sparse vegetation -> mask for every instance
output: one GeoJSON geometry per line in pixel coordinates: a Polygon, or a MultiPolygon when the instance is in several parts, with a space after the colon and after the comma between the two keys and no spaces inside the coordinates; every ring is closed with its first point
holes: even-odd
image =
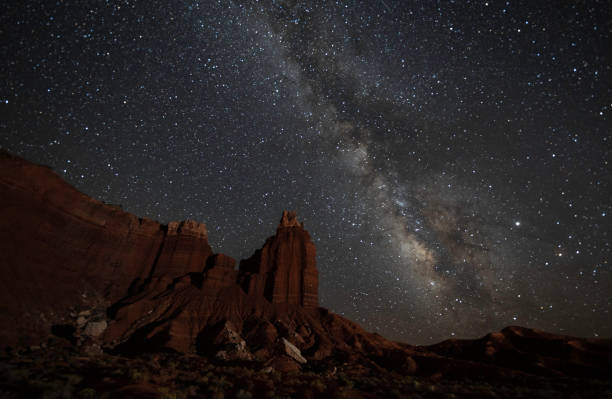
{"type": "Polygon", "coordinates": [[[367,369],[358,364],[344,363],[334,367],[326,363],[306,365],[302,371],[282,372],[271,370],[258,363],[214,363],[202,357],[167,353],[130,358],[102,354],[94,356],[87,356],[61,348],[50,347],[45,350],[0,357],[0,397],[21,398],[48,398],[108,399],[118,397],[143,397],[163,399],[213,398],[218,399],[296,398],[301,399],[330,398],[457,398],[465,397],[494,398],[596,397],[612,399],[612,381],[545,377],[515,377],[511,379],[481,380],[475,379],[449,380],[403,375],[383,369],[367,369]]]}

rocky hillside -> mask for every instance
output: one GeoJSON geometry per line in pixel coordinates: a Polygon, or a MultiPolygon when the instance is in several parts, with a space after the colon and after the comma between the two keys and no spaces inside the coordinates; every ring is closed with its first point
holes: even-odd
{"type": "Polygon", "coordinates": [[[1,193],[0,238],[2,254],[0,300],[5,306],[0,315],[0,344],[4,347],[26,347],[40,344],[53,333],[91,350],[101,349],[130,354],[163,350],[200,353],[227,359],[243,359],[276,362],[281,369],[294,368],[308,359],[323,359],[338,351],[381,354],[383,350],[400,348],[396,344],[365,331],[355,324],[318,306],[318,276],[315,246],[293,212],[283,212],[276,234],[268,239],[260,250],[237,266],[235,260],[225,254],[214,254],[208,243],[206,225],[192,221],[174,222],[164,225],[126,213],[119,208],[87,197],[66,183],[50,169],[3,153],[0,159],[0,185],[1,193]]]}
{"type": "Polygon", "coordinates": [[[14,353],[24,348],[37,348],[59,340],[75,350],[90,354],[139,356],[154,353],[196,354],[219,362],[242,362],[281,371],[327,369],[334,364],[353,364],[368,370],[389,370],[400,374],[455,378],[545,375],[612,378],[612,344],[610,340],[591,340],[559,336],[518,327],[512,327],[476,340],[452,340],[428,347],[417,347],[391,341],[366,331],[356,324],[319,306],[316,250],[308,233],[293,212],[284,212],[274,235],[266,240],[262,248],[236,266],[234,258],[213,251],[209,245],[206,225],[192,221],[174,222],[164,225],[126,213],[118,207],[89,198],[66,183],[50,169],[4,153],[0,157],[0,348],[14,353]]]}

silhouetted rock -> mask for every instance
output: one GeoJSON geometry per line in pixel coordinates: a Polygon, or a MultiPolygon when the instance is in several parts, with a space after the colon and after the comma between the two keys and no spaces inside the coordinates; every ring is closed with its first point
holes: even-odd
{"type": "Polygon", "coordinates": [[[523,327],[512,326],[506,328],[499,332],[494,332],[475,340],[449,340],[427,347],[431,351],[444,356],[503,367],[514,370],[520,370],[526,373],[542,375],[567,375],[585,377],[612,377],[612,340],[578,338],[553,334],[523,327]]]}

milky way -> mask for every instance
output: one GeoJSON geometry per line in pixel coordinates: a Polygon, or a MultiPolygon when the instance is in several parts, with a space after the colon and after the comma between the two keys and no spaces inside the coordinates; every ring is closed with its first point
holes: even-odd
{"type": "Polygon", "coordinates": [[[295,209],[317,244],[321,304],[390,338],[413,343],[431,343],[451,337],[476,337],[511,323],[574,335],[612,337],[610,250],[611,65],[610,38],[612,16],[604,2],[452,2],[366,1],[306,2],[292,1],[146,2],[109,0],[105,2],[32,2],[1,6],[0,147],[35,162],[46,164],[86,194],[162,222],[190,218],[207,223],[214,250],[245,259],[273,233],[282,209],[295,209]]]}

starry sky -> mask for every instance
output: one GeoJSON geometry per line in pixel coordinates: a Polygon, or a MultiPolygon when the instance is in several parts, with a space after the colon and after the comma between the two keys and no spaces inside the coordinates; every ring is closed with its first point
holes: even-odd
{"type": "Polygon", "coordinates": [[[295,0],[235,1],[58,1],[3,2],[0,6],[0,147],[37,163],[47,164],[85,194],[164,223],[188,218],[207,223],[211,247],[238,259],[246,258],[274,232],[283,209],[295,209],[317,246],[321,305],[391,339],[417,344],[434,343],[450,337],[477,337],[508,325],[522,325],[558,333],[612,338],[611,208],[612,12],[606,1],[299,1],[295,0]]]}

